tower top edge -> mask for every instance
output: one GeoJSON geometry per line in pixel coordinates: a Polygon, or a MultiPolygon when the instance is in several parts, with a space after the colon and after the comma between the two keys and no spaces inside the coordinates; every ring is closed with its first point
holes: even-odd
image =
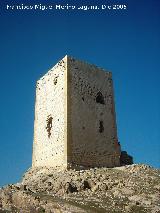
{"type": "Polygon", "coordinates": [[[78,62],[85,65],[91,66],[103,72],[105,72],[109,74],[111,76],[112,76],[112,72],[109,70],[96,65],[92,63],[90,63],[84,60],[78,59],[77,58],[67,54],[66,55],[55,63],[56,64],[52,66],[49,70],[50,71],[48,71],[39,79],[37,81],[41,80],[47,75],[55,69],[53,68],[57,68],[55,67],[59,66],[60,63],[65,61],[66,63],[73,62],[78,62]]]}
{"type": "Polygon", "coordinates": [[[111,76],[112,72],[111,71],[107,69],[94,64],[95,63],[91,63],[87,61],[79,59],[73,56],[69,55],[64,55],[66,56],[62,59],[60,61],[64,59],[68,60],[67,61],[67,62],[72,61],[76,61],[81,63],[84,64],[95,67],[96,68],[105,72],[109,73],[111,76]]]}

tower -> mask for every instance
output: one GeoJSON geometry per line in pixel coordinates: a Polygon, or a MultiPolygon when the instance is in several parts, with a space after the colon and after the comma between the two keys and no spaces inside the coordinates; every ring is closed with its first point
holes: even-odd
{"type": "Polygon", "coordinates": [[[58,166],[66,168],[69,165],[81,165],[87,167],[112,167],[120,165],[120,154],[121,152],[117,137],[117,133],[115,113],[113,88],[111,72],[106,71],[93,65],[80,61],[68,56],[66,56],[60,61],[39,80],[37,81],[36,90],[35,116],[34,127],[34,139],[33,146],[32,167],[43,166],[54,167],[58,166]]]}

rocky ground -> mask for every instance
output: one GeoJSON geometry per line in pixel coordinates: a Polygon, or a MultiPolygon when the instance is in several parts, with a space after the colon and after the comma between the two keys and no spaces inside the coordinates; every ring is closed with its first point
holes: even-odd
{"type": "Polygon", "coordinates": [[[15,184],[8,185],[0,190],[0,212],[6,212],[37,213],[43,212],[52,213],[58,213],[62,212],[67,213],[97,213],[128,212],[139,213],[143,212],[154,213],[160,213],[160,170],[158,170],[146,165],[138,165],[134,164],[115,168],[97,168],[85,170],[68,170],[62,171],[51,168],[45,168],[29,169],[23,177],[22,182],[15,184]]]}

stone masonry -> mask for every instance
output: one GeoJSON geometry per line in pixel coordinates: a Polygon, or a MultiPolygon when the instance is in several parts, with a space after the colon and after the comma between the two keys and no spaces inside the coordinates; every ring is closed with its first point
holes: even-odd
{"type": "Polygon", "coordinates": [[[121,149],[117,137],[116,119],[115,114],[112,78],[111,72],[106,71],[93,65],[80,61],[66,55],[62,60],[57,63],[54,67],[39,80],[37,81],[36,90],[35,116],[34,127],[34,137],[32,163],[32,167],[44,166],[53,167],[61,167],[68,168],[69,166],[100,167],[112,167],[120,165],[120,161],[121,149]]]}

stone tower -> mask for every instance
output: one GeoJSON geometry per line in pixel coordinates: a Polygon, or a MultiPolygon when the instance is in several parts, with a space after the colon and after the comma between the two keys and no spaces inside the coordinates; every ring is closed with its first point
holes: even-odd
{"type": "Polygon", "coordinates": [[[117,137],[116,121],[114,103],[112,78],[111,73],[104,70],[93,65],[80,61],[68,56],[66,56],[60,61],[39,80],[37,81],[36,90],[35,118],[34,125],[34,137],[32,163],[32,167],[42,166],[55,167],[57,166],[64,167],[79,165],[86,167],[112,167],[120,165],[120,154],[121,152],[117,137]]]}

